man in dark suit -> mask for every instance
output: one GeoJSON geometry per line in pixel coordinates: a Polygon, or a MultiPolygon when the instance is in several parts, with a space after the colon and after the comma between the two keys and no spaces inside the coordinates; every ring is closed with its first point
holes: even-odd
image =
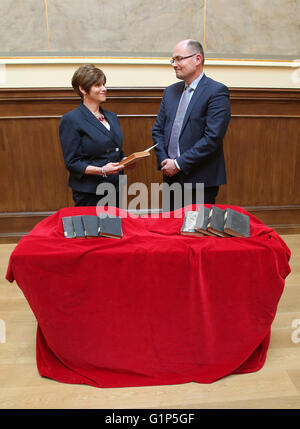
{"type": "MultiPolygon", "coordinates": [[[[192,198],[188,203],[201,203],[214,204],[220,185],[226,184],[226,175],[223,148],[223,140],[231,117],[230,112],[229,90],[226,86],[209,78],[203,73],[204,55],[202,46],[198,41],[190,40],[183,40],[175,46],[171,63],[178,79],[183,80],[166,88],[164,92],[159,112],[153,128],[152,135],[154,142],[158,144],[155,149],[159,168],[163,172],[163,181],[170,185],[179,184],[183,192],[189,185],[192,189],[192,198]],[[204,183],[204,201],[199,201],[199,195],[197,198],[197,183],[204,183]]],[[[170,210],[178,208],[172,202],[170,210]]],[[[181,206],[187,201],[183,199],[181,206]]]]}

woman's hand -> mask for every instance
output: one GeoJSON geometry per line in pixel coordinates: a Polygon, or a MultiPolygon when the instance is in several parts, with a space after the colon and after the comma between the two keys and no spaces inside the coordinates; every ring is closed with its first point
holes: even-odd
{"type": "Polygon", "coordinates": [[[124,166],[122,164],[118,163],[115,163],[111,162],[102,167],[102,169],[104,169],[106,175],[112,175],[117,173],[123,169],[124,169],[124,166]]]}
{"type": "Polygon", "coordinates": [[[92,166],[88,166],[86,167],[85,174],[90,175],[98,175],[106,177],[106,176],[115,174],[124,169],[124,165],[117,163],[110,162],[108,163],[102,167],[92,166]]]}

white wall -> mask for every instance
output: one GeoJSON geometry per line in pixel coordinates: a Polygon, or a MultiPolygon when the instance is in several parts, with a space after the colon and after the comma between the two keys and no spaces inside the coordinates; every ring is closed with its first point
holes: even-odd
{"type": "MultiPolygon", "coordinates": [[[[71,77],[78,66],[83,63],[93,63],[104,70],[107,77],[107,87],[164,87],[177,81],[173,70],[167,59],[158,60],[144,59],[125,60],[107,59],[81,58],[79,59],[58,59],[26,59],[20,60],[6,59],[0,59],[0,87],[7,88],[46,87],[71,87],[71,77]]],[[[206,60],[205,73],[209,76],[224,83],[230,87],[296,88],[300,88],[300,61],[256,61],[220,60],[206,60]]]]}

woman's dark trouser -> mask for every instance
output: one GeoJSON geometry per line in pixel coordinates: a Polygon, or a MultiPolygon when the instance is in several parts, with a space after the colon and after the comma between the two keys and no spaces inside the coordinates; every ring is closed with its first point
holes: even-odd
{"type": "MultiPolygon", "coordinates": [[[[80,192],[73,190],[73,199],[76,207],[77,206],[97,206],[99,201],[104,197],[107,196],[107,191],[105,194],[101,195],[97,195],[92,193],[80,192]]],[[[116,192],[116,207],[119,207],[119,192],[116,192]]],[[[108,204],[103,204],[106,205],[108,204]]]]}

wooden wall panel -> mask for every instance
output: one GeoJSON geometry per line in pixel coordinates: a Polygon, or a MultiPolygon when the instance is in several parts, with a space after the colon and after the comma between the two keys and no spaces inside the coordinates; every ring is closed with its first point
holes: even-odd
{"type": "MultiPolygon", "coordinates": [[[[137,151],[141,151],[153,145],[151,134],[151,132],[155,119],[154,117],[121,117],[120,120],[121,127],[124,132],[124,146],[125,154],[128,155],[133,152],[137,151]]],[[[147,185],[156,182],[161,182],[161,175],[156,166],[156,158],[153,150],[151,153],[150,157],[136,164],[135,168],[126,170],[126,173],[128,177],[128,184],[136,182],[141,182],[147,185]]]]}
{"type": "Polygon", "coordinates": [[[300,121],[296,118],[275,118],[271,117],[265,118],[251,118],[233,117],[225,141],[225,153],[228,178],[228,184],[222,191],[222,199],[241,206],[262,206],[300,204],[299,182],[298,167],[300,163],[299,141],[300,121]]]}
{"type": "Polygon", "coordinates": [[[4,119],[0,120],[0,125],[5,137],[6,145],[6,153],[9,157],[1,157],[1,172],[6,176],[2,178],[5,185],[5,194],[6,198],[1,201],[1,212],[30,212],[56,210],[65,205],[68,200],[68,190],[66,187],[67,174],[65,170],[60,148],[58,142],[57,130],[59,119],[48,118],[42,119],[29,119],[24,118],[14,120],[10,119],[6,120],[4,119]]]}
{"type": "MultiPolygon", "coordinates": [[[[231,204],[245,207],[263,221],[281,232],[300,232],[300,174],[298,166],[300,162],[300,89],[230,89],[231,99],[232,119],[224,143],[228,180],[227,185],[222,187],[217,200],[221,204],[231,204]]],[[[59,209],[73,204],[70,190],[67,185],[67,172],[64,166],[58,135],[58,127],[61,115],[77,106],[80,100],[71,89],[50,88],[46,89],[0,89],[0,241],[12,241],[18,239],[44,217],[59,209]]],[[[105,108],[118,113],[124,136],[124,149],[127,154],[152,146],[151,130],[157,114],[163,92],[163,88],[118,88],[109,90],[105,108]]],[[[156,168],[156,159],[153,152],[152,156],[136,166],[136,170],[128,170],[128,187],[135,182],[143,182],[148,186],[150,198],[150,184],[161,182],[161,175],[156,168]]]]}

